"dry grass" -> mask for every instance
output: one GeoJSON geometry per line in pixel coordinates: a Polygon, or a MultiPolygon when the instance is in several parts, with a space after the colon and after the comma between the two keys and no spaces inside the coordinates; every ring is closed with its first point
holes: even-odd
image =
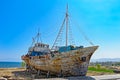
{"type": "Polygon", "coordinates": [[[113,74],[115,73],[110,73],[102,72],[90,71],[88,69],[87,76],[93,76],[104,75],[108,75],[113,74]]]}

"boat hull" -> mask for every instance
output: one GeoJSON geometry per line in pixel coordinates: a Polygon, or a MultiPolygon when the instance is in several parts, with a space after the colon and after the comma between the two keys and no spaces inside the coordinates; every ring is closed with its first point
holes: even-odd
{"type": "Polygon", "coordinates": [[[59,75],[61,74],[65,76],[85,76],[87,72],[89,63],[91,57],[98,47],[99,46],[91,46],[93,47],[80,48],[80,49],[68,51],[69,52],[56,53],[52,56],[49,54],[42,56],[28,56],[30,57],[23,56],[22,58],[26,63],[28,65],[37,70],[49,72],[52,74],[59,75]]]}

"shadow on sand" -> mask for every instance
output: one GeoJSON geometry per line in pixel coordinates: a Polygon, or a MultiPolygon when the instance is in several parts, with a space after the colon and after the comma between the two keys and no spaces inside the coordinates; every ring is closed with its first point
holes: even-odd
{"type": "Polygon", "coordinates": [[[77,76],[75,77],[68,77],[65,79],[72,80],[96,80],[96,79],[89,76],[77,76]]]}

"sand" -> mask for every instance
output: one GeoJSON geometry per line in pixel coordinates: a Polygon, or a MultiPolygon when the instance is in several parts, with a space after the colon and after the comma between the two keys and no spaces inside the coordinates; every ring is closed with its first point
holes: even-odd
{"type": "Polygon", "coordinates": [[[5,78],[7,78],[9,80],[28,80],[32,78],[30,77],[29,79],[29,75],[28,77],[26,73],[25,74],[25,69],[23,68],[0,68],[0,79],[5,78]]]}

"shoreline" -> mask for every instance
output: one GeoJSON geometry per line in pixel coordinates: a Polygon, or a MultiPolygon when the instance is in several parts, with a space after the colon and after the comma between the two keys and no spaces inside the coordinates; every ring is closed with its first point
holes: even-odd
{"type": "Polygon", "coordinates": [[[24,69],[26,68],[18,67],[11,67],[7,68],[0,68],[1,69],[24,69]]]}

